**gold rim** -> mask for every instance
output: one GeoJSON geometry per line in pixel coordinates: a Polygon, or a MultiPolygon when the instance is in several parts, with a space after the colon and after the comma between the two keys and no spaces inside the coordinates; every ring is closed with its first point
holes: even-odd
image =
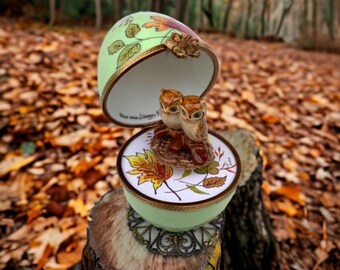
{"type": "MultiPolygon", "coordinates": [[[[128,72],[128,71],[141,62],[153,56],[165,51],[170,51],[165,44],[160,44],[142,53],[135,58],[129,60],[120,67],[109,79],[105,85],[101,97],[101,106],[105,116],[111,121],[116,124],[120,126],[129,127],[154,127],[162,121],[160,120],[145,124],[128,124],[118,121],[112,117],[109,113],[107,109],[107,101],[110,91],[120,78],[128,72]]],[[[201,50],[206,52],[212,60],[214,65],[214,73],[209,83],[204,91],[200,96],[202,97],[206,95],[207,93],[212,87],[216,79],[219,72],[219,65],[217,57],[212,51],[210,47],[206,44],[200,42],[199,46],[201,50]]]]}
{"type": "Polygon", "coordinates": [[[180,203],[159,201],[159,200],[149,197],[134,188],[126,179],[122,170],[121,165],[121,161],[123,157],[123,153],[128,145],[137,137],[144,133],[152,129],[148,128],[136,134],[129,139],[123,146],[118,155],[117,162],[117,168],[123,187],[133,196],[139,200],[145,203],[155,207],[160,208],[167,210],[184,211],[190,211],[202,209],[217,203],[223,200],[235,190],[239,181],[239,177],[241,172],[241,164],[239,156],[235,149],[228,141],[218,134],[214,132],[209,130],[209,134],[211,134],[219,139],[228,146],[234,155],[236,160],[237,168],[238,168],[235,177],[229,187],[214,197],[204,200],[198,202],[188,203],[180,203]]]}

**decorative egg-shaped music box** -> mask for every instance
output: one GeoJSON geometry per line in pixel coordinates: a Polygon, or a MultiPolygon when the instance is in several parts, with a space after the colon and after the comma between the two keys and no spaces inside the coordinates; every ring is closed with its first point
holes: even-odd
{"type": "Polygon", "coordinates": [[[108,32],[101,46],[98,64],[98,85],[102,108],[105,114],[112,122],[125,127],[142,127],[143,129],[128,140],[120,151],[117,161],[117,167],[127,201],[138,214],[151,224],[169,231],[183,231],[195,228],[210,221],[222,212],[232,197],[237,187],[241,164],[237,153],[230,143],[214,132],[208,130],[206,122],[206,106],[204,97],[215,82],[219,68],[218,60],[212,49],[189,28],[171,17],[153,12],[139,12],[125,17],[116,23],[108,32]]]}

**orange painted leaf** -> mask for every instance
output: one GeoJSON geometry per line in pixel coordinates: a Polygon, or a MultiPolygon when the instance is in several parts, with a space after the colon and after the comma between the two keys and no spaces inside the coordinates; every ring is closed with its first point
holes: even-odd
{"type": "Polygon", "coordinates": [[[212,188],[219,187],[224,185],[226,180],[226,176],[224,177],[214,177],[208,178],[203,181],[203,186],[206,188],[212,188]]]}
{"type": "Polygon", "coordinates": [[[150,150],[144,150],[144,153],[136,153],[136,155],[126,156],[130,164],[133,169],[128,172],[131,175],[138,175],[138,183],[139,185],[149,181],[152,182],[155,192],[163,183],[165,181],[171,177],[173,173],[173,168],[169,166],[161,164],[158,161],[150,150]]]}

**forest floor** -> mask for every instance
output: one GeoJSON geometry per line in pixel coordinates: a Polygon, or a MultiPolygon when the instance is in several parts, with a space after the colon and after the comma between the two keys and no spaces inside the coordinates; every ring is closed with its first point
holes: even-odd
{"type": "MultiPolygon", "coordinates": [[[[96,33],[82,29],[53,28],[37,24],[20,23],[0,18],[0,137],[0,268],[11,269],[67,269],[79,262],[86,239],[89,211],[95,202],[109,190],[121,188],[115,165],[118,151],[122,145],[136,130],[115,126],[106,120],[100,107],[97,92],[97,58],[100,45],[105,33],[96,33]]],[[[283,269],[340,269],[340,171],[339,167],[340,157],[339,131],[340,127],[340,55],[302,51],[282,44],[232,39],[219,34],[200,34],[211,45],[220,58],[221,70],[216,83],[208,95],[208,124],[211,129],[218,130],[245,128],[252,131],[258,142],[265,162],[263,190],[265,204],[278,242],[283,269]]]]}

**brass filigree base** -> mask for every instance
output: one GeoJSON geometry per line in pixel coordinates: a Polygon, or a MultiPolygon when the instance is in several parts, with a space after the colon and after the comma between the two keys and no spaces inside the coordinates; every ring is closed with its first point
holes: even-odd
{"type": "Polygon", "coordinates": [[[145,245],[148,250],[154,253],[166,256],[182,256],[186,257],[197,254],[206,250],[210,247],[213,247],[217,242],[224,224],[224,213],[219,214],[215,219],[204,225],[198,228],[183,232],[169,232],[154,226],[146,221],[136,212],[131,207],[128,211],[128,226],[134,237],[140,244],[145,245]]]}

